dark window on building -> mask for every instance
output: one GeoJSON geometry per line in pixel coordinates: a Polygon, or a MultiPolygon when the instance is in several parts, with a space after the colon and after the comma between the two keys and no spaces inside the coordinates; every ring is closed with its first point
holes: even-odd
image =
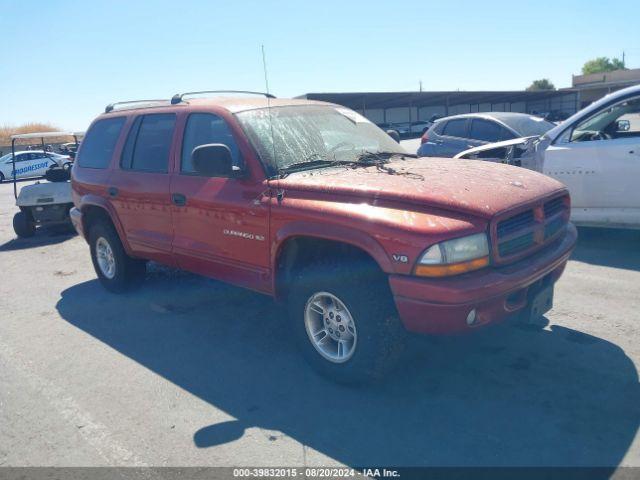
{"type": "Polygon", "coordinates": [[[78,155],[77,162],[80,167],[103,169],[107,168],[109,164],[115,148],[121,130],[125,122],[125,117],[117,117],[97,121],[87,133],[83,141],[78,155]]]}
{"type": "Polygon", "coordinates": [[[453,120],[449,120],[443,130],[443,135],[448,136],[466,138],[466,125],[467,119],[455,119],[453,120]]]}
{"type": "Polygon", "coordinates": [[[514,137],[511,133],[499,124],[491,121],[480,119],[472,119],[469,137],[476,140],[491,142],[495,142],[508,139],[514,137]]]}
{"type": "Polygon", "coordinates": [[[231,151],[234,166],[241,167],[242,162],[238,148],[230,129],[225,121],[217,115],[202,113],[196,113],[190,115],[185,129],[182,150],[181,171],[185,173],[195,173],[192,162],[191,155],[194,149],[198,146],[208,144],[223,144],[229,147],[231,151]]]}
{"type": "Polygon", "coordinates": [[[122,168],[149,172],[167,173],[168,169],[169,156],[175,124],[175,114],[152,114],[142,116],[137,118],[131,128],[123,152],[121,162],[122,168]]]}

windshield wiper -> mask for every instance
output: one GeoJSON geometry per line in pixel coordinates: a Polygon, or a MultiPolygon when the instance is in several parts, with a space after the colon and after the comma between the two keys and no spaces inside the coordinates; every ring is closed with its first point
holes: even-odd
{"type": "Polygon", "coordinates": [[[314,154],[309,158],[320,157],[313,160],[308,160],[301,162],[294,163],[282,168],[278,172],[278,177],[283,178],[293,172],[310,170],[324,167],[328,167],[338,165],[343,165],[354,164],[356,161],[346,161],[323,158],[319,155],[314,154]]]}
{"type": "Polygon", "coordinates": [[[326,167],[342,165],[349,165],[353,167],[363,166],[382,165],[388,162],[391,157],[395,156],[417,158],[417,155],[392,151],[365,151],[357,156],[355,160],[342,160],[330,159],[319,154],[312,154],[304,161],[291,164],[279,169],[276,177],[282,179],[294,172],[303,171],[326,167]]]}
{"type": "Polygon", "coordinates": [[[365,151],[359,155],[358,154],[357,160],[361,163],[366,163],[364,164],[372,163],[376,164],[388,162],[391,157],[398,156],[402,158],[406,157],[413,158],[417,158],[417,155],[413,154],[406,153],[393,151],[365,151]]]}
{"type": "Polygon", "coordinates": [[[420,174],[402,170],[403,169],[397,170],[387,165],[392,157],[399,156],[403,159],[406,157],[414,158],[418,158],[417,155],[392,151],[379,151],[375,152],[365,151],[357,157],[359,159],[353,166],[375,167],[377,171],[384,172],[390,175],[401,175],[418,179],[424,180],[424,177],[420,174]]]}

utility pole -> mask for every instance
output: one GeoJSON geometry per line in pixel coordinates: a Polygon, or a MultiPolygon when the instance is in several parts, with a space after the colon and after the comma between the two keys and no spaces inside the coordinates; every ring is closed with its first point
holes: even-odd
{"type": "Polygon", "coordinates": [[[622,56],[622,64],[623,68],[626,68],[625,59],[625,52],[623,49],[622,56]]]}
{"type": "Polygon", "coordinates": [[[421,92],[423,91],[422,80],[419,80],[419,91],[421,92]]]}

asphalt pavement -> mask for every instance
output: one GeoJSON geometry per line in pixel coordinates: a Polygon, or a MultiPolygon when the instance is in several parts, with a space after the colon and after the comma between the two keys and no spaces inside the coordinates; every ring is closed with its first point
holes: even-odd
{"type": "Polygon", "coordinates": [[[232,466],[375,465],[592,466],[640,466],[640,389],[636,364],[640,361],[640,232],[581,229],[578,247],[556,289],[555,304],[543,328],[526,328],[508,323],[465,336],[415,339],[397,371],[382,384],[357,388],[341,387],[317,376],[303,361],[290,340],[284,311],[264,296],[197,276],[153,265],[141,290],[124,295],[109,294],[97,283],[85,241],[67,232],[43,230],[30,240],[17,240],[10,225],[15,208],[10,184],[1,184],[0,199],[0,466],[232,466]]]}

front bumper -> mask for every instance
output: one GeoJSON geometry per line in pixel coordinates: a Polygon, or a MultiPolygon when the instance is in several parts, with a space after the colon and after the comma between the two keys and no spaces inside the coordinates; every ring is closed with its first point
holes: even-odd
{"type": "Polygon", "coordinates": [[[401,275],[390,275],[389,281],[399,315],[407,331],[430,334],[449,334],[468,331],[481,326],[497,322],[526,307],[530,291],[555,283],[561,275],[571,254],[577,239],[577,232],[575,226],[569,224],[565,235],[543,250],[516,263],[502,267],[485,269],[445,279],[431,279],[401,275]],[[476,309],[476,322],[471,326],[467,325],[467,316],[472,309],[476,309]]]}
{"type": "Polygon", "coordinates": [[[72,207],[69,212],[70,219],[75,229],[80,236],[84,237],[83,225],[82,220],[82,213],[77,207],[72,207]]]}

